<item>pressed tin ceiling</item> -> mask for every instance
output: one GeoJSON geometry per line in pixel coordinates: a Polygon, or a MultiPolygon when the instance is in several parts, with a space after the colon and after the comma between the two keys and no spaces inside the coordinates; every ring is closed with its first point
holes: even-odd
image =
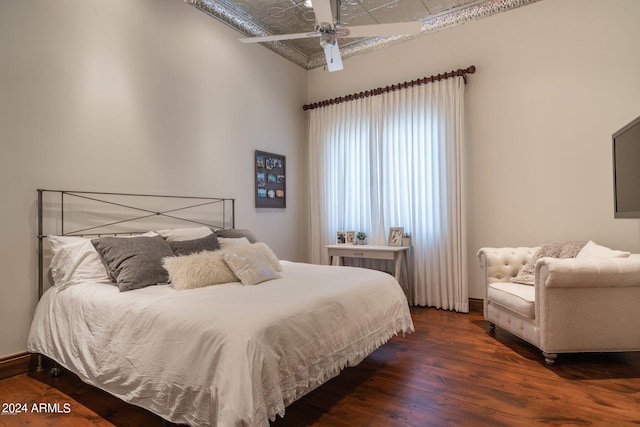
{"type": "MultiPolygon", "coordinates": [[[[340,25],[363,25],[412,21],[421,21],[423,25],[420,33],[416,35],[366,38],[340,38],[340,50],[343,59],[374,50],[388,45],[403,42],[439,30],[536,2],[541,0],[342,0],[339,15],[340,25]]],[[[263,36],[309,32],[313,31],[315,26],[315,18],[313,10],[304,6],[304,0],[184,0],[207,14],[237,30],[245,36],[263,36]]],[[[317,38],[261,43],[265,46],[305,69],[312,69],[325,65],[325,54],[317,38]]]]}

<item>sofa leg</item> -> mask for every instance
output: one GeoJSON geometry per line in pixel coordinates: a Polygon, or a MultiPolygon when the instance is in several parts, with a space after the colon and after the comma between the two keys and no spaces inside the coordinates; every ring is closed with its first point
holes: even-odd
{"type": "Polygon", "coordinates": [[[545,357],[545,363],[548,365],[553,365],[558,355],[559,354],[553,353],[549,353],[543,352],[543,356],[545,357]]]}
{"type": "Polygon", "coordinates": [[[489,324],[489,331],[490,333],[494,333],[495,331],[495,327],[496,327],[494,323],[492,322],[488,322],[489,324]]]}

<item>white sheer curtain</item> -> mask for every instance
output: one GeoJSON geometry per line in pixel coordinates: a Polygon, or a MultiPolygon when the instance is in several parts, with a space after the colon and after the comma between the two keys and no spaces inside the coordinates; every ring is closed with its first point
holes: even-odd
{"type": "Polygon", "coordinates": [[[412,281],[408,285],[410,304],[468,312],[468,283],[466,275],[466,248],[464,210],[463,144],[464,140],[464,81],[461,76],[376,96],[310,110],[310,148],[311,248],[312,263],[327,263],[324,245],[335,243],[335,233],[339,230],[366,231],[369,244],[385,244],[389,227],[401,226],[412,235],[413,252],[412,281]]]}

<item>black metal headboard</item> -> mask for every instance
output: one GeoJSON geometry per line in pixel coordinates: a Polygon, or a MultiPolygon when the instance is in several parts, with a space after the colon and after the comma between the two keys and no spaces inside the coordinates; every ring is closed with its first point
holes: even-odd
{"type": "Polygon", "coordinates": [[[175,228],[189,224],[203,225],[213,228],[235,228],[235,199],[227,198],[121,193],[38,189],[38,258],[39,271],[38,280],[40,297],[44,290],[44,240],[48,234],[76,236],[131,235],[164,228],[175,228]]]}

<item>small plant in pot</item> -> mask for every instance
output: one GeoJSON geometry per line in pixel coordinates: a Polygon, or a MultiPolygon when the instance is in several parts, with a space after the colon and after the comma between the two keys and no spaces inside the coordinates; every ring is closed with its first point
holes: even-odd
{"type": "Polygon", "coordinates": [[[358,239],[358,244],[363,245],[365,244],[365,242],[367,235],[363,232],[361,231],[356,234],[357,241],[358,239]]]}

